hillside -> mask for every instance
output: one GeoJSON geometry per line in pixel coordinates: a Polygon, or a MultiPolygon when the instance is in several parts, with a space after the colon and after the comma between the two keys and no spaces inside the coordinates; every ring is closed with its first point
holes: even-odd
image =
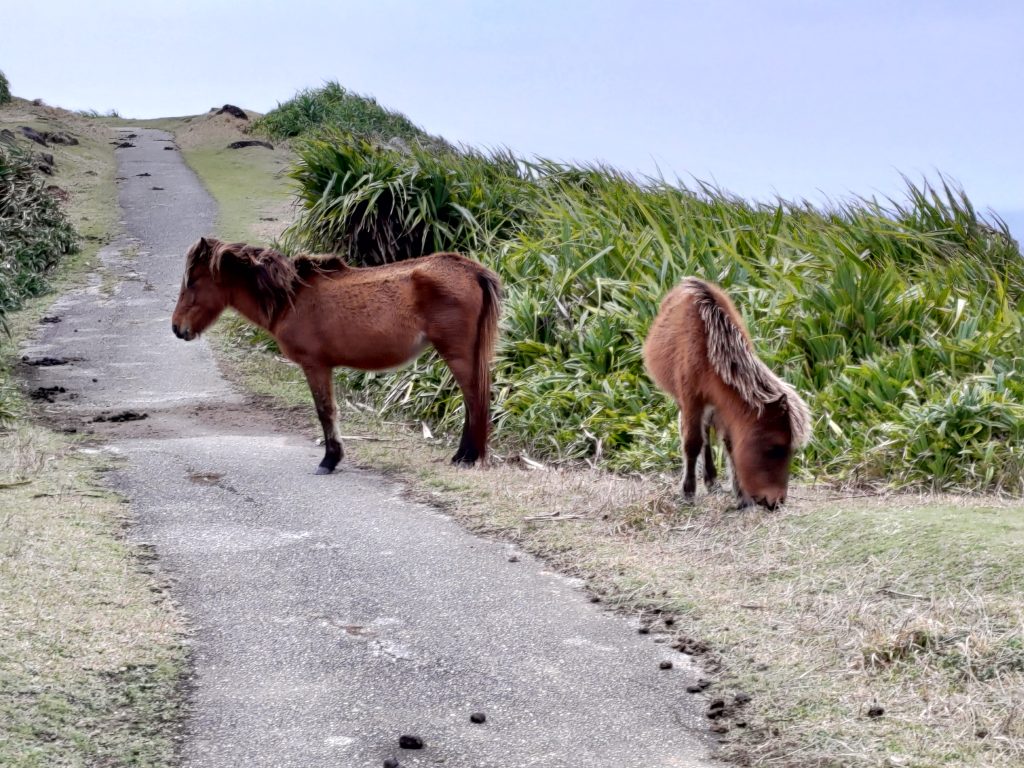
{"type": "MultiPolygon", "coordinates": [[[[939,489],[1024,490],[1024,366],[1018,353],[1024,302],[1024,261],[1004,222],[980,215],[965,192],[947,178],[907,184],[904,199],[849,200],[824,210],[803,202],[750,203],[706,184],[693,189],[660,179],[637,179],[608,167],[587,167],[417,142],[392,147],[389,114],[368,101],[367,116],[356,127],[326,110],[320,123],[289,128],[298,160],[292,174],[302,211],[282,240],[291,249],[340,251],[356,263],[373,264],[445,249],[464,250],[498,271],[506,285],[505,336],[497,367],[496,420],[504,446],[549,461],[589,461],[620,470],[666,470],[679,463],[674,407],[652,388],[640,363],[639,347],[662,296],[685,275],[693,274],[721,284],[735,297],[765,361],[806,395],[814,414],[814,438],[798,468],[807,479],[939,489]]],[[[460,421],[458,398],[448,394],[444,366],[430,358],[394,378],[341,373],[343,385],[390,412],[456,429],[460,421]]],[[[260,120],[289,120],[299,101],[304,112],[334,93],[332,87],[303,93],[260,120]]]]}

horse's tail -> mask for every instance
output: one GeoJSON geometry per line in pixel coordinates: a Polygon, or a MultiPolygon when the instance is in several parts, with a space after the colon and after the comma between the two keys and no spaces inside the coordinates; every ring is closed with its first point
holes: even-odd
{"type": "Polygon", "coordinates": [[[475,352],[476,374],[475,378],[476,390],[476,402],[479,410],[475,422],[477,433],[474,437],[481,459],[485,458],[490,427],[490,418],[491,362],[493,358],[497,340],[501,293],[501,284],[497,274],[482,267],[476,277],[482,291],[482,303],[477,325],[477,332],[475,352]]]}

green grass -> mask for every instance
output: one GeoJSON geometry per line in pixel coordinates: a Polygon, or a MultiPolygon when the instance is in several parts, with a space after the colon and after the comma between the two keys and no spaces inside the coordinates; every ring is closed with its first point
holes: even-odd
{"type": "MultiPolygon", "coordinates": [[[[658,180],[637,180],[609,169],[523,161],[509,155],[415,149],[399,151],[339,133],[299,142],[295,179],[303,212],[283,240],[292,249],[339,250],[359,263],[377,263],[445,248],[467,251],[499,272],[505,285],[504,336],[496,370],[496,432],[506,447],[553,461],[597,461],[621,471],[669,469],[679,461],[673,406],[653,388],[642,367],[640,347],[663,295],[685,275],[694,274],[721,284],[735,297],[765,361],[806,395],[815,414],[814,439],[796,467],[801,474],[833,481],[876,482],[937,488],[1024,490],[1024,358],[1019,354],[1024,308],[1024,262],[1004,223],[979,216],[966,195],[950,182],[907,186],[905,200],[853,200],[822,210],[800,202],[749,203],[707,185],[692,189],[658,180]]],[[[395,376],[340,373],[342,386],[382,408],[454,433],[462,421],[460,400],[442,363],[434,356],[395,376]]]]}
{"type": "Polygon", "coordinates": [[[96,252],[118,229],[118,211],[109,130],[91,120],[69,114],[54,118],[34,110],[26,101],[19,100],[0,111],[0,128],[28,124],[41,128],[69,131],[80,139],[80,145],[52,147],[57,172],[48,181],[71,193],[66,215],[80,234],[82,249],[66,258],[46,276],[47,293],[22,299],[21,308],[6,316],[11,336],[0,341],[0,407],[8,417],[0,432],[0,764],[20,768],[93,765],[158,768],[175,764],[175,740],[181,719],[181,676],[186,660],[179,636],[183,627],[149,566],[153,553],[125,542],[126,506],[102,485],[103,473],[112,468],[111,460],[78,440],[32,423],[31,410],[13,376],[19,341],[32,334],[58,291],[72,288],[97,266],[96,252]]]}
{"type": "Polygon", "coordinates": [[[487,154],[413,146],[400,152],[381,150],[375,142],[335,131],[297,142],[298,161],[291,173],[302,210],[300,221],[286,233],[286,247],[341,252],[354,264],[369,266],[401,260],[440,250],[483,248],[511,234],[517,221],[527,215],[528,205],[535,191],[517,158],[505,152],[487,154]],[[450,172],[455,164],[460,172],[450,172]]]}
{"type": "Polygon", "coordinates": [[[1024,591],[1024,517],[1000,507],[986,506],[982,503],[968,507],[929,503],[907,507],[892,515],[880,515],[876,509],[850,509],[834,520],[807,519],[788,533],[793,567],[798,566],[804,552],[813,547],[820,552],[820,567],[823,572],[881,558],[904,556],[892,588],[911,593],[922,591],[931,593],[943,588],[943,582],[957,582],[992,593],[1012,597],[1024,591]]]}
{"type": "Polygon", "coordinates": [[[61,259],[79,248],[76,234],[56,198],[46,190],[47,183],[37,169],[33,153],[15,140],[9,141],[0,139],[0,327],[4,327],[4,315],[17,308],[25,298],[40,294],[45,288],[47,275],[61,259]]]}
{"type": "Polygon", "coordinates": [[[254,237],[254,226],[262,218],[277,218],[289,210],[292,192],[285,176],[291,156],[285,153],[260,151],[249,154],[220,147],[198,147],[183,150],[183,156],[218,202],[217,235],[227,240],[248,241],[254,237]]]}
{"type": "Polygon", "coordinates": [[[443,145],[443,141],[429,135],[403,115],[381,106],[371,97],[356,94],[344,88],[335,81],[330,81],[320,88],[301,91],[252,124],[252,131],[276,139],[285,139],[297,136],[315,134],[321,129],[340,126],[353,135],[364,138],[394,139],[443,145]]]}

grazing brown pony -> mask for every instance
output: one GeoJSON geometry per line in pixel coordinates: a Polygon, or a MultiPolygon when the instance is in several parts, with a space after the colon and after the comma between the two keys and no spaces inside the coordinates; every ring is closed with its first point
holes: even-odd
{"type": "Polygon", "coordinates": [[[692,501],[696,489],[695,466],[703,449],[705,482],[710,491],[715,487],[716,475],[709,436],[712,425],[723,441],[732,467],[733,483],[740,509],[758,503],[772,510],[786,499],[792,450],[807,443],[810,435],[810,410],[792,386],[775,376],[756,355],[744,322],[730,299],[719,287],[690,276],[666,295],[643,346],[646,369],[658,386],[674,398],[680,409],[679,425],[686,469],[682,489],[684,501],[692,501]]]}
{"type": "Polygon", "coordinates": [[[202,238],[189,249],[179,298],[171,321],[174,334],[185,341],[198,337],[229,306],[274,337],[282,353],[304,370],[324,433],[326,450],[316,474],[331,473],[344,454],[337,430],[332,370],[336,365],[375,371],[397,368],[416,358],[429,345],[433,345],[449,367],[464,396],[466,414],[462,437],[452,462],[469,465],[486,456],[489,428],[490,370],[497,334],[500,294],[499,277],[478,263],[455,253],[441,253],[373,268],[353,268],[336,256],[301,256],[292,260],[273,249],[202,238]]]}

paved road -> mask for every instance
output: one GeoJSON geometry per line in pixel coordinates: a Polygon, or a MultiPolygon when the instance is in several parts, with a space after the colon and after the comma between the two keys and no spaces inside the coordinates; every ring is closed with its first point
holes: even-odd
{"type": "Polygon", "coordinates": [[[214,204],[163,132],[144,130],[131,148],[118,150],[121,202],[127,236],[102,253],[103,269],[90,286],[63,296],[51,312],[62,321],[44,325],[39,341],[23,350],[29,358],[67,357],[65,365],[29,368],[34,386],[64,386],[67,390],[50,408],[54,419],[102,429],[126,461],[113,480],[132,502],[134,539],[152,543],[195,630],[191,708],[183,759],[192,768],[235,766],[378,766],[396,756],[403,766],[597,768],[705,765],[704,723],[684,688],[695,677],[684,656],[637,634],[634,625],[591,604],[578,586],[526,555],[510,563],[508,545],[476,538],[432,508],[405,500],[394,482],[347,466],[332,476],[313,476],[321,449],[275,426],[225,383],[205,342],[180,343],[168,327],[187,247],[198,235],[214,232],[214,204]],[[147,414],[144,420],[92,424],[93,417],[127,411],[147,414]],[[419,752],[397,748],[400,734],[416,734],[427,743],[419,752]],[[485,711],[487,723],[471,724],[469,714],[485,711]],[[666,657],[677,665],[667,672],[657,667],[666,657]]]}

